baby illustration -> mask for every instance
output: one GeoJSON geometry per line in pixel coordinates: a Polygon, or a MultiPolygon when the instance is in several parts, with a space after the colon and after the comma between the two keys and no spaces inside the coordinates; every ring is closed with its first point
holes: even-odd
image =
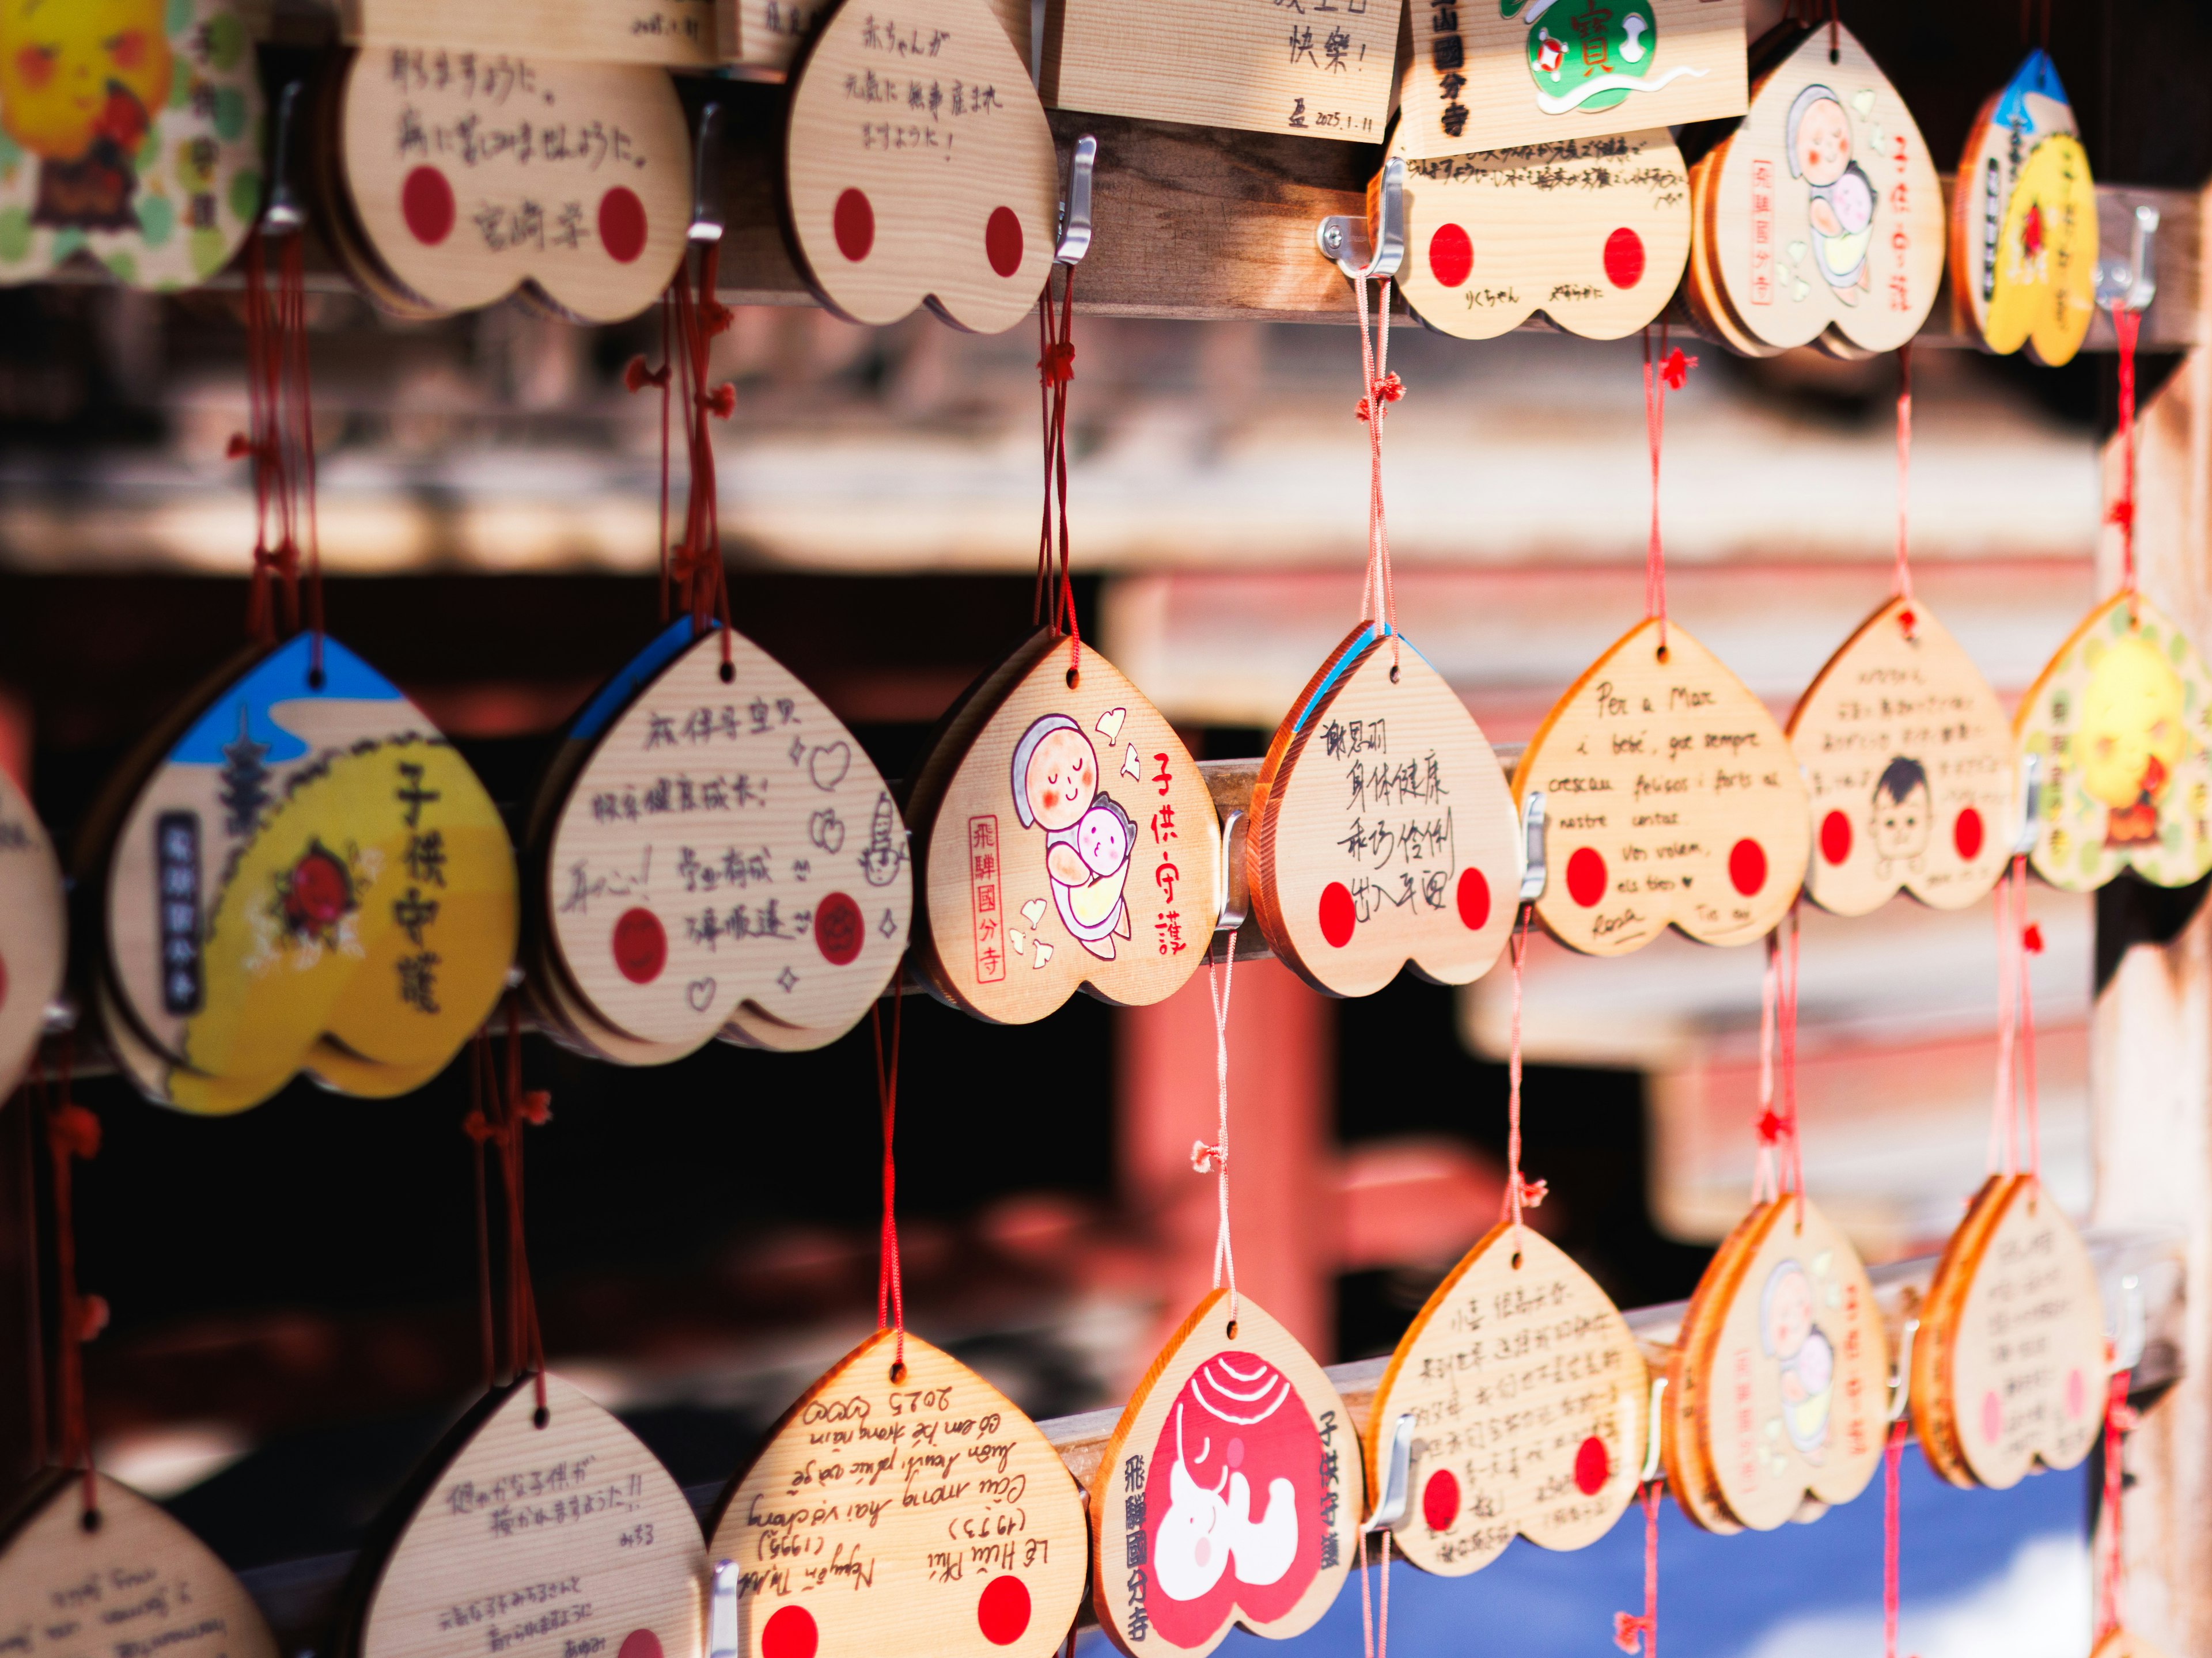
{"type": "MultiPolygon", "coordinates": [[[[1154,1541],[1152,1568],[1161,1592],[1178,1600],[1192,1600],[1208,1592],[1228,1573],[1244,1584],[1263,1587],[1278,1582],[1289,1570],[1297,1556],[1298,1527],[1296,1490],[1290,1479],[1276,1476],[1269,1481],[1261,1513],[1255,1518],[1252,1513],[1254,1493],[1246,1474],[1226,1465],[1213,1486],[1202,1485],[1192,1474],[1183,1448],[1183,1404],[1179,1401],[1174,1409],[1178,1454],[1170,1470],[1170,1506],[1154,1541]]],[[[1202,1461],[1213,1443],[1209,1436],[1199,1455],[1202,1461]]]]}
{"type": "Polygon", "coordinates": [[[2179,677],[2157,648],[2132,634],[2112,643],[2098,661],[2081,699],[2081,778],[2084,792],[2107,808],[2106,845],[2117,849],[2156,842],[2160,838],[2160,809],[2186,745],[2185,691],[2179,677]]]}
{"type": "Polygon", "coordinates": [[[137,166],[154,118],[170,100],[175,64],[161,0],[70,0],[70,3],[47,3],[46,0],[0,0],[0,130],[39,161],[38,189],[31,218],[36,225],[94,229],[137,228],[137,166]]]}
{"type": "Polygon", "coordinates": [[[1785,144],[1792,176],[1804,180],[1808,187],[1808,216],[1820,273],[1841,301],[1855,306],[1871,285],[1867,259],[1872,240],[1875,197],[1870,179],[1852,158],[1853,139],[1850,116],[1837,93],[1817,82],[1804,88],[1791,104],[1785,124],[1785,144]]]}
{"type": "Polygon", "coordinates": [[[1790,1442],[1807,1461],[1817,1466],[1822,1462],[1832,1400],[1834,1350],[1815,1324],[1813,1283],[1794,1257],[1777,1263],[1762,1290],[1759,1327],[1762,1351],[1778,1363],[1783,1402],[1782,1420],[1790,1442]]]}
{"type": "Polygon", "coordinates": [[[1093,955],[1108,961],[1116,958],[1115,939],[1132,937],[1125,896],[1134,826],[1119,805],[1099,791],[1099,767],[1094,747],[1076,720],[1056,713],[1037,719],[1024,732],[1012,753],[1010,783],[1018,817],[1024,827],[1045,830],[1047,872],[1055,908],[1069,933],[1093,955]]]}
{"type": "Polygon", "coordinates": [[[1917,759],[1899,755],[1889,762],[1875,782],[1870,805],[1869,828],[1880,868],[1885,875],[1899,862],[1917,871],[1929,839],[1932,824],[1931,796],[1924,768],[1917,759]]]}

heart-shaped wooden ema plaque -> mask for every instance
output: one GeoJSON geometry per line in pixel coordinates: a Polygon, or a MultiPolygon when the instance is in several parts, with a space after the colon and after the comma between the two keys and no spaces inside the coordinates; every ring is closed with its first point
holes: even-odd
{"type": "Polygon", "coordinates": [[[716,1035],[742,1002],[789,1025],[841,1032],[861,1017],[886,986],[905,948],[913,901],[903,829],[888,788],[860,744],[812,691],[746,637],[732,634],[727,679],[719,629],[692,639],[690,618],[680,619],[578,717],[568,741],[587,750],[550,829],[543,894],[550,941],[570,981],[603,1021],[643,1042],[693,1048],[716,1035]]]}
{"type": "Polygon", "coordinates": [[[548,1376],[543,1418],[531,1376],[490,1394],[433,1454],[383,1523],[397,1532],[365,1552],[355,1581],[356,1632],[346,1647],[349,1658],[478,1658],[489,1650],[532,1658],[589,1654],[608,1658],[702,1658],[707,1564],[699,1526],[681,1490],[652,1452],[614,1417],[558,1376],[548,1376]]]}
{"type": "Polygon", "coordinates": [[[1866,1272],[1849,1242],[1810,1202],[1787,1196],[1759,1206],[1709,1269],[1683,1324],[1669,1371],[1667,1460],[1671,1485],[1680,1471],[1686,1485],[1710,1473],[1710,1492],[1732,1520],[1746,1528],[1767,1531],[1787,1521],[1808,1499],[1827,1504],[1847,1502],[1863,1489],[1880,1461],[1886,1437],[1888,1360],[1886,1335],[1866,1272]]]}
{"type": "Polygon", "coordinates": [[[1247,855],[1253,910],[1274,953],[1318,989],[1346,997],[1379,991],[1407,964],[1433,982],[1467,984],[1492,965],[1511,931],[1522,868],[1518,817],[1494,751],[1458,696],[1415,648],[1376,624],[1361,624],[1329,655],[1275,732],[1258,775],[1247,855]]]}
{"type": "Polygon", "coordinates": [[[2212,676],[2186,636],[2148,601],[2123,592],[2094,610],[2051,659],[2018,708],[2014,724],[2022,754],[2037,757],[2036,838],[2030,859],[2037,873],[2054,886],[2077,892],[2095,890],[2125,868],[2162,887],[2189,885],[2212,869],[2212,822],[2208,822],[2208,792],[2212,792],[2212,676]]]}
{"type": "Polygon", "coordinates": [[[59,989],[66,956],[67,918],[60,868],[51,841],[32,806],[9,776],[0,772],[0,1099],[10,1093],[43,1032],[46,1008],[59,989]]]}
{"type": "Polygon", "coordinates": [[[347,203],[367,247],[415,306],[442,313],[489,305],[526,286],[563,313],[582,322],[616,322],[647,310],[665,291],[684,249],[693,194],[690,137],[673,85],[664,69],[383,44],[361,50],[344,70],[337,139],[347,203]]]}
{"type": "Polygon", "coordinates": [[[1809,843],[1805,788],[1786,738],[1762,703],[1710,653],[1677,624],[1645,620],[1608,648],[1556,704],[1526,748],[1512,783],[1517,801],[1534,788],[1545,793],[1547,883],[1536,914],[1559,941],[1587,954],[1621,955],[1646,944],[1669,924],[1702,943],[1739,945],[1764,937],[1789,909],[1800,888],[1809,843]]]}
{"type": "Polygon", "coordinates": [[[1849,344],[1867,351],[1893,350],[1917,334],[1939,290],[1947,247],[1944,203],[1937,173],[1904,100],[1847,28],[1835,28],[1836,57],[1831,59],[1831,25],[1814,27],[1753,88],[1747,112],[1729,141],[1697,165],[1716,170],[1709,220],[1692,233],[1711,238],[1711,262],[1723,299],[1746,331],[1767,346],[1785,348],[1812,343],[1832,325],[1849,344]]]}
{"type": "Polygon", "coordinates": [[[995,333],[1014,325],[1034,307],[1053,264],[1058,216],[1058,166],[1051,132],[1025,67],[984,0],[917,0],[893,12],[842,3],[811,43],[791,94],[785,157],[789,217],[800,265],[823,304],[854,322],[888,325],[927,303],[950,323],[974,332],[995,333]]]}
{"type": "Polygon", "coordinates": [[[264,1078],[295,1071],[323,1035],[378,1065],[416,1067],[447,1060],[490,1011],[513,958],[517,912],[514,859],[498,811],[459,755],[397,689],[336,641],[324,640],[319,681],[304,634],[263,657],[191,720],[135,793],[108,852],[104,884],[107,975],[118,1006],[157,1053],[210,1078],[264,1078]]]}
{"type": "Polygon", "coordinates": [[[9,165],[0,171],[0,284],[40,280],[85,253],[125,286],[161,291],[195,287],[220,271],[246,238],[261,210],[264,161],[263,105],[256,57],[242,8],[227,0],[100,0],[51,7],[18,1],[0,8],[0,131],[10,141],[9,165]]]}
{"type": "Polygon", "coordinates": [[[1517,1533],[1550,1549],[1583,1548],[1606,1534],[1633,1497],[1644,1461],[1649,1426],[1647,1371],[1636,1341],[1618,1310],[1593,1280],[1557,1246],[1531,1230],[1501,1222],[1442,1281],[1400,1341],[1374,1396],[1363,1439],[1372,1491],[1379,1488],[1401,1416],[1413,1417],[1407,1513],[1394,1529],[1396,1545],[1415,1566],[1446,1576],[1467,1575],[1490,1563],[1517,1533]]]}
{"type": "Polygon", "coordinates": [[[1151,1005],[1174,993],[1197,968],[1214,930],[1221,857],[1212,799],[1194,762],[1159,712],[1097,651],[1040,631],[981,683],[947,725],[923,762],[908,809],[926,895],[927,928],[917,927],[916,963],[936,993],[956,1006],[1000,1023],[1042,1019],[1079,988],[1120,1005],[1151,1005]]]}
{"type": "Polygon", "coordinates": [[[1690,203],[1686,166],[1666,127],[1601,137],[1562,138],[1507,149],[1409,161],[1405,191],[1408,253],[1399,276],[1407,303],[1429,326],[1461,338],[1491,338],[1520,325],[1539,310],[1564,330],[1589,337],[1611,339],[1631,334],[1656,317],[1680,282],[1690,244],[1690,203]]]}
{"type": "Polygon", "coordinates": [[[1854,916],[1872,911],[1901,889],[1936,908],[1957,908],[1980,900],[2002,875],[2015,838],[2020,796],[2016,750],[2003,706],[1974,664],[1923,602],[1896,598],[1880,607],[1824,666],[1794,710],[1787,730],[1810,797],[1814,846],[1805,883],[1806,895],[1831,912],[1854,916]]]}
{"type": "Polygon", "coordinates": [[[81,1473],[44,1474],[13,1513],[0,1546],[0,1625],[21,1658],[78,1658],[88,1653],[173,1655],[173,1658],[276,1658],[276,1644],[259,1610],[231,1571],[203,1542],[157,1505],[104,1475],[95,1477],[95,1526],[86,1528],[81,1473]]]}
{"type": "Polygon", "coordinates": [[[2088,1454],[2102,1428],[2108,1371],[2101,1299],[2094,1267],[2071,1223],[2033,1175],[1992,1176],[1981,1190],[1939,1263],[1913,1352],[1911,1398],[1916,1427],[1923,1443],[1936,1442],[1930,1463],[1954,1484],[2008,1489],[2036,1467],[2072,1468],[2088,1454]]]}
{"type": "Polygon", "coordinates": [[[967,1366],[921,1339],[892,1332],[879,1330],[841,1359],[791,1407],[747,1468],[725,1491],[711,1527],[711,1553],[738,1566],[738,1654],[750,1658],[1043,1658],[1064,1640],[1079,1608],[1088,1561],[1082,1496],[1058,1454],[1020,1409],[967,1366]]]}
{"type": "Polygon", "coordinates": [[[1127,1405],[1103,1456],[1091,1503],[1094,1606],[1102,1629],[1131,1657],[1166,1648],[1199,1655],[1213,1650],[1237,1625],[1267,1639],[1290,1638],[1313,1626],[1336,1596],[1352,1560],[1365,1491],[1361,1454],[1352,1419],[1324,1372],[1291,1335],[1249,1298],[1239,1297],[1232,1321],[1228,1292],[1216,1289],[1202,1299],[1158,1357],[1127,1405]]]}

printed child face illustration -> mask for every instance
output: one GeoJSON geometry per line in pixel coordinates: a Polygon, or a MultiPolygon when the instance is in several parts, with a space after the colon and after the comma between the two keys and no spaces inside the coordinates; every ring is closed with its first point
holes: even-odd
{"type": "Polygon", "coordinates": [[[1790,144],[1798,174],[1814,186],[1831,185],[1841,179],[1852,157],[1852,137],[1849,118],[1841,103],[1832,95],[1814,99],[1800,113],[1790,144]]]}
{"type": "Polygon", "coordinates": [[[2081,780],[2090,797],[2117,811],[2161,799],[2186,745],[2185,691],[2179,676],[2151,644],[2131,635],[2114,642],[2098,663],[2082,697],[2081,780]]]}
{"type": "Polygon", "coordinates": [[[1785,1261],[1777,1267],[1767,1299],[1765,1333],[1769,1351],[1777,1357],[1785,1361],[1796,1358],[1812,1331],[1814,1321],[1813,1297],[1809,1281],[1794,1261],[1785,1261]]]}
{"type": "Polygon", "coordinates": [[[1902,756],[1891,762],[1877,780],[1872,798],[1869,828],[1878,857],[1886,862],[1917,859],[1927,849],[1932,825],[1930,793],[1924,769],[1917,760],[1902,756]]]}
{"type": "Polygon", "coordinates": [[[1045,732],[1031,749],[1022,780],[1022,795],[1034,825],[1054,832],[1075,825],[1090,809],[1098,789],[1099,770],[1096,752],[1087,736],[1071,722],[1045,732]]]}
{"type": "Polygon", "coordinates": [[[82,158],[99,137],[107,137],[130,156],[143,137],[147,114],[166,105],[174,69],[161,0],[0,0],[0,127],[23,149],[47,161],[72,161],[82,158]]]}
{"type": "Polygon", "coordinates": [[[1077,825],[1077,848],[1086,866],[1097,877],[1109,875],[1127,863],[1130,847],[1129,823],[1111,801],[1102,800],[1086,811],[1077,825]]]}

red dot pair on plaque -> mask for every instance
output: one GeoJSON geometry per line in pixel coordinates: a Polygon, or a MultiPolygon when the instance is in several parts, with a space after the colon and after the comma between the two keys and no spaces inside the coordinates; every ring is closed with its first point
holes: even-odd
{"type": "MultiPolygon", "coordinates": [[[[1018,1577],[1003,1574],[987,1582],[976,1604],[975,1615],[978,1628],[987,1641],[996,1646],[1009,1646],[1020,1639],[1027,1631],[1031,1619],[1031,1598],[1025,1584],[1018,1577]]],[[[769,1616],[761,1635],[761,1658],[815,1658],[820,1645],[820,1629],[813,1615],[802,1606],[783,1606],[769,1616]]],[[[626,1643],[621,1658],[632,1658],[626,1643]]],[[[641,1658],[659,1658],[657,1651],[641,1658]]]]}
{"type": "MultiPolygon", "coordinates": [[[[1591,847],[1578,847],[1569,858],[1566,872],[1567,892],[1574,902],[1585,908],[1596,905],[1607,889],[1607,872],[1602,855],[1591,847]]],[[[1764,889],[1768,872],[1768,861],[1761,844],[1748,837],[1738,840],[1730,850],[1727,866],[1731,884],[1741,896],[1750,897],[1764,889]]]]}
{"type": "MultiPolygon", "coordinates": [[[[1855,841],[1850,819],[1842,810],[1831,810],[1822,820],[1818,841],[1822,859],[1830,865],[1840,865],[1849,859],[1855,841]]],[[[1985,841],[1985,825],[1979,811],[1972,805],[1962,808],[1954,819],[1952,832],[1954,847],[1961,860],[1972,861],[1978,853],[1985,841]]]]}
{"type": "MultiPolygon", "coordinates": [[[[1343,949],[1352,941],[1358,917],[1350,890],[1341,882],[1332,882],[1324,889],[1319,899],[1317,919],[1324,940],[1333,948],[1343,949]]],[[[1470,931],[1480,931],[1490,918],[1492,902],[1487,879],[1479,870],[1471,867],[1462,872],[1455,887],[1455,905],[1462,924],[1470,931]]]]}
{"type": "MultiPolygon", "coordinates": [[[[1474,265],[1474,246],[1468,231],[1457,223],[1445,222],[1431,234],[1429,249],[1430,267],[1436,282],[1446,288],[1458,288],[1468,279],[1474,265]]],[[[1616,288],[1627,289],[1638,285],[1646,268],[1647,258],[1644,242],[1636,231],[1623,225],[1609,234],[1602,251],[1602,264],[1607,280],[1616,288]]]]}
{"type": "MultiPolygon", "coordinates": [[[[424,246],[442,245],[457,223],[458,208],[453,187],[441,169],[423,164],[410,170],[402,183],[400,199],[402,219],[410,233],[424,246]]],[[[631,264],[641,255],[647,243],[647,224],[644,204],[635,191],[618,185],[603,192],[597,210],[598,238],[611,258],[621,264],[631,264]]]]}
{"type": "MultiPolygon", "coordinates": [[[[850,186],[839,194],[832,210],[832,232],[840,253],[849,262],[857,264],[866,259],[873,250],[876,233],[875,218],[872,203],[864,191],[850,186]]],[[[994,271],[1002,278],[1012,277],[1020,268],[1025,243],[1019,218],[1012,209],[1001,206],[993,210],[986,223],[984,240],[986,256],[994,271]]]]}

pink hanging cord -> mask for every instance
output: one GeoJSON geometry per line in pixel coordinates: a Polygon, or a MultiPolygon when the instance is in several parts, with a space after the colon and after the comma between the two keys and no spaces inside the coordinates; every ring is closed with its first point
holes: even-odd
{"type": "Polygon", "coordinates": [[[2118,348],[2118,436],[2123,452],[2123,481],[2121,495],[2107,513],[2107,519],[2122,531],[2123,589],[2130,599],[2130,621],[2134,618],[2137,584],[2136,544],[2137,465],[2136,428],[2136,356],[2142,313],[2124,305],[2113,307],[2112,313],[2118,348]]]}
{"type": "Polygon", "coordinates": [[[1379,1561],[1379,1624],[1371,1606],[1368,1578],[1367,1533],[1364,1530],[1358,1534],[1358,1545],[1363,1622],[1364,1658],[1387,1658],[1388,1609],[1392,1533],[1387,1527],[1380,1529],[1379,1561]]]}
{"type": "Polygon", "coordinates": [[[1658,1515],[1664,1480],[1660,1478],[1641,1486],[1638,1495],[1645,1518],[1644,1612],[1639,1615],[1620,1611],[1614,1613],[1614,1645],[1624,1653],[1635,1655],[1641,1649],[1644,1658],[1656,1658],[1656,1639],[1659,1577],[1658,1561],[1658,1515]]]}
{"type": "Polygon", "coordinates": [[[1363,598],[1362,616],[1370,623],[1380,620],[1393,640],[1393,668],[1398,662],[1395,597],[1385,512],[1382,472],[1382,428],[1389,405],[1403,398],[1406,390],[1399,376],[1388,368],[1389,328],[1389,278],[1380,279],[1376,322],[1370,333],[1367,277],[1354,281],[1363,360],[1363,393],[1355,409],[1356,418],[1367,424],[1370,453],[1370,489],[1369,507],[1369,550],[1363,598]]]}
{"type": "Polygon", "coordinates": [[[1697,366],[1697,358],[1686,356],[1679,349],[1668,350],[1667,327],[1661,324],[1657,359],[1655,362],[1651,326],[1644,329],[1644,380],[1651,474],[1650,517],[1647,552],[1647,616],[1659,623],[1659,648],[1662,660],[1667,648],[1667,603],[1660,488],[1666,392],[1682,389],[1688,370],[1697,366]]]}
{"type": "Polygon", "coordinates": [[[1055,326],[1049,278],[1040,302],[1040,378],[1044,445],[1044,496],[1032,620],[1070,638],[1070,674],[1079,672],[1081,643],[1070,574],[1070,544],[1067,507],[1067,403],[1075,354],[1072,341],[1072,303],[1074,266],[1054,266],[1062,275],[1061,299],[1055,326]],[[1058,569],[1056,581],[1053,569],[1055,519],[1057,530],[1058,569]]]}
{"type": "MultiPolygon", "coordinates": [[[[1909,527],[1911,490],[1911,454],[1912,429],[1911,346],[1909,341],[1897,351],[1899,380],[1897,403],[1898,504],[1897,533],[1893,592],[1910,606],[1914,598],[1909,558],[1909,527]]],[[[1907,636],[1911,638],[1916,622],[1910,607],[1900,616],[1907,636]]]]}
{"type": "Polygon", "coordinates": [[[2106,1414],[2102,1509],[2106,1531],[2104,1554],[2100,1576],[2096,1631],[2099,1641],[2122,1627],[2125,1570],[2123,1540],[2124,1435],[2137,1424],[2138,1415],[2128,1400],[2131,1372],[2119,1370],[2110,1379],[2106,1414]]]}
{"type": "Polygon", "coordinates": [[[1547,1193],[1547,1182],[1526,1181],[1522,1173],[1522,1096],[1523,1067],[1522,1045],[1524,965],[1531,907],[1523,905],[1510,946],[1512,994],[1509,1067],[1509,1163],[1500,1218],[1514,1225],[1514,1260],[1517,1266],[1521,1253],[1524,1208],[1540,1206],[1547,1193]]]}
{"type": "Polygon", "coordinates": [[[2040,926],[2028,919],[2027,859],[2015,855],[1995,894],[1999,986],[1998,1054],[1988,1159],[1990,1173],[2039,1175],[2039,1135],[2034,1052],[2030,957],[2044,950],[2040,926]]]}
{"type": "Polygon", "coordinates": [[[1884,1658],[1897,1658],[1899,1599],[1899,1470],[1903,1449],[1911,1427],[1908,1421],[1901,1418],[1892,1425],[1884,1453],[1884,1658]]]}
{"type": "Polygon", "coordinates": [[[1236,1283],[1229,1197],[1229,1112],[1227,1025],[1232,987],[1236,933],[1229,933],[1222,971],[1217,979],[1212,951],[1207,953],[1207,985],[1215,1017],[1218,1100],[1217,1141],[1210,1144],[1200,1139],[1193,1143],[1192,1163],[1194,1172],[1203,1175],[1211,1172],[1217,1175],[1218,1225],[1213,1264],[1213,1288],[1227,1287],[1230,1297],[1230,1318],[1232,1325],[1238,1316],[1239,1301],[1236,1283]]]}
{"type": "Polygon", "coordinates": [[[1795,1073],[1799,948],[1798,914],[1795,904],[1768,938],[1765,975],[1762,997],[1760,1113],[1756,1124],[1759,1143],[1753,1196],[1755,1203],[1794,1194],[1797,1199],[1798,1222],[1802,1226],[1803,1198],[1795,1073]]]}

